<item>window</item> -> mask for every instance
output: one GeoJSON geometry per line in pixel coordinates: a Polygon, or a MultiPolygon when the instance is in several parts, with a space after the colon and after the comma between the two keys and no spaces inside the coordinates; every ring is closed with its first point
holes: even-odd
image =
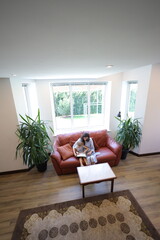
{"type": "Polygon", "coordinates": [[[100,127],[104,128],[106,124],[105,116],[107,104],[105,104],[106,100],[106,93],[107,83],[78,83],[76,84],[52,84],[53,96],[54,120],[54,128],[56,132],[62,132],[67,130],[84,129],[100,128],[100,127]]]}
{"type": "Polygon", "coordinates": [[[129,95],[128,102],[128,109],[127,113],[128,117],[130,117],[134,118],[135,109],[136,103],[136,98],[138,83],[136,82],[130,82],[128,83],[129,87],[129,92],[128,90],[129,95]]]}
{"type": "Polygon", "coordinates": [[[30,115],[31,111],[30,106],[29,93],[28,84],[27,83],[23,83],[22,86],[24,97],[26,112],[27,115],[30,115]]]}
{"type": "Polygon", "coordinates": [[[26,114],[30,116],[31,117],[35,118],[37,116],[38,106],[38,101],[37,97],[36,86],[34,82],[30,82],[32,83],[23,83],[22,86],[24,98],[25,106],[25,110],[26,114]]]}

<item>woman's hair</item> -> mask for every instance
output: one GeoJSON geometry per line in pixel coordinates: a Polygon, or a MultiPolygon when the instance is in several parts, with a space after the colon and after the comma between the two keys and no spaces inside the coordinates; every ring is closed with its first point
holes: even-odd
{"type": "Polygon", "coordinates": [[[89,141],[90,137],[89,133],[86,132],[82,134],[81,139],[81,140],[84,144],[85,145],[84,137],[87,137],[89,139],[86,141],[89,141]]]}

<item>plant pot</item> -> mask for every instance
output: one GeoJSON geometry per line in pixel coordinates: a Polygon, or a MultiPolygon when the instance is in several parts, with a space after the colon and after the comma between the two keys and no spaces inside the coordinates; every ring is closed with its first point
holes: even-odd
{"type": "Polygon", "coordinates": [[[123,160],[125,160],[129,151],[129,149],[122,149],[122,153],[121,158],[123,160]]]}
{"type": "Polygon", "coordinates": [[[40,164],[36,165],[37,169],[39,172],[43,172],[46,171],[47,167],[47,159],[45,162],[40,164]]]}

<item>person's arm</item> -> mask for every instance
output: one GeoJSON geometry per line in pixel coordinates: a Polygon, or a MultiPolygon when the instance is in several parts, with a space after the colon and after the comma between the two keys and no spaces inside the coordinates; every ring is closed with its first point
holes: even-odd
{"type": "Polygon", "coordinates": [[[87,146],[84,146],[84,153],[86,153],[89,149],[87,146]]]}
{"type": "Polygon", "coordinates": [[[77,146],[77,142],[80,140],[78,139],[74,144],[72,148],[73,148],[74,157],[75,156],[77,156],[77,148],[76,150],[77,146]]]}
{"type": "Polygon", "coordinates": [[[95,150],[94,144],[92,138],[90,138],[90,148],[92,154],[93,152],[94,154],[95,150]]]}
{"type": "Polygon", "coordinates": [[[77,152],[76,148],[73,147],[73,150],[74,156],[77,156],[77,152]]]}

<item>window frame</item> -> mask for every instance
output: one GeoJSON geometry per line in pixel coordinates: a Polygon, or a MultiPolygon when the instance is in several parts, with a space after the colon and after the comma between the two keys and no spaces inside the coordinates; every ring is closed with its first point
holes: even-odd
{"type": "Polygon", "coordinates": [[[30,108],[31,105],[29,93],[29,83],[22,83],[22,86],[24,98],[26,111],[27,115],[31,115],[31,106],[30,108]]]}
{"type": "MultiPolygon", "coordinates": [[[[131,84],[137,84],[137,89],[138,87],[138,81],[134,80],[135,81],[127,81],[127,85],[126,96],[126,100],[125,113],[128,118],[129,116],[128,112],[129,113],[130,96],[131,97],[130,95],[131,91],[131,84]]],[[[136,98],[137,96],[137,91],[136,93],[136,98]]],[[[134,113],[133,115],[135,115],[135,110],[134,113]]]]}
{"type": "MultiPolygon", "coordinates": [[[[56,134],[57,134],[65,132],[69,132],[83,130],[87,130],[108,128],[109,126],[109,117],[106,117],[106,115],[109,111],[110,110],[110,106],[108,106],[108,110],[106,110],[107,106],[105,103],[107,98],[106,96],[108,92],[107,87],[108,89],[108,82],[77,82],[61,83],[53,82],[51,83],[52,101],[52,111],[54,130],[56,134]],[[70,104],[71,114],[71,128],[65,128],[59,129],[57,128],[56,119],[55,109],[54,98],[54,86],[69,86],[69,93],[71,94],[70,96],[72,96],[73,93],[72,88],[75,86],[80,86],[78,85],[83,85],[87,86],[87,90],[88,100],[87,105],[88,103],[88,111],[87,115],[88,119],[87,121],[89,124],[90,119],[90,97],[91,91],[90,86],[95,85],[103,85],[104,87],[104,93],[102,99],[102,108],[103,120],[103,124],[101,125],[95,125],[90,127],[88,123],[88,125],[84,127],[80,126],[81,127],[73,127],[73,102],[72,104],[73,98],[71,97],[71,100],[70,104]]],[[[108,97],[110,97],[109,95],[108,97]]]]}

